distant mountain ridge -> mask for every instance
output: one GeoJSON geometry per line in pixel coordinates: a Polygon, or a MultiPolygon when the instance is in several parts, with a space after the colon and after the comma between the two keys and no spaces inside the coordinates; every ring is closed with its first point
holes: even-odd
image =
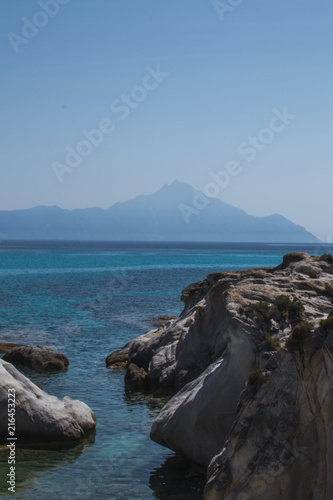
{"type": "Polygon", "coordinates": [[[249,216],[245,211],[214,198],[209,200],[189,185],[175,180],[171,185],[166,184],[156,192],[150,195],[140,195],[133,199],[122,203],[117,203],[107,209],[95,208],[68,210],[53,206],[38,206],[27,210],[0,211],[0,238],[11,240],[57,240],[128,241],[164,241],[251,242],[292,243],[316,243],[320,240],[300,226],[277,214],[264,217],[249,216]]]}

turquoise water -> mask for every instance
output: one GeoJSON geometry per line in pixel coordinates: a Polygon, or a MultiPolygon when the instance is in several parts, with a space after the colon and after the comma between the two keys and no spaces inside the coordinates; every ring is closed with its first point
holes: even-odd
{"type": "Polygon", "coordinates": [[[106,370],[104,360],[109,353],[121,347],[132,338],[147,332],[158,315],[171,314],[178,315],[182,309],[180,298],[181,290],[190,283],[202,279],[210,272],[276,265],[280,263],[283,255],[289,251],[302,250],[313,254],[332,253],[332,248],[309,245],[154,244],[88,243],[83,244],[43,243],[0,243],[0,341],[48,345],[67,355],[70,361],[69,371],[53,375],[31,377],[48,393],[61,397],[67,395],[85,402],[94,410],[97,418],[96,434],[79,446],[69,450],[52,451],[42,450],[22,450],[17,453],[16,494],[6,493],[7,457],[3,451],[0,455],[0,498],[41,499],[104,499],[135,500],[158,499],[200,500],[206,476],[193,470],[182,458],[150,441],[149,436],[150,426],[164,401],[150,397],[124,391],[124,373],[106,370]]]}

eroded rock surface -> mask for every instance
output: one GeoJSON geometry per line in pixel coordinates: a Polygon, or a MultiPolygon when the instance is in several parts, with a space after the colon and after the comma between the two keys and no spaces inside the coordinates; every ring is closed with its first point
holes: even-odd
{"type": "Polygon", "coordinates": [[[33,442],[68,441],[79,441],[86,435],[93,431],[96,425],[96,418],[91,409],[83,402],[66,397],[61,400],[46,393],[21,373],[10,363],[0,360],[0,441],[5,442],[8,436],[8,390],[15,391],[15,434],[17,438],[33,442]]]}
{"type": "MultiPolygon", "coordinates": [[[[280,410],[275,416],[272,409],[270,430],[279,425],[278,441],[284,436],[284,442],[294,438],[294,430],[289,430],[288,415],[292,416],[293,428],[303,433],[298,423],[299,407],[306,404],[305,399],[310,392],[301,385],[302,353],[294,350],[288,340],[297,325],[306,323],[312,331],[321,332],[320,321],[326,318],[332,308],[333,292],[333,260],[331,256],[311,257],[307,253],[295,252],[284,257],[282,264],[275,268],[263,268],[211,274],[204,280],[189,286],[183,292],[182,297],[185,307],[179,318],[130,342],[126,347],[127,362],[130,372],[136,366],[144,377],[146,390],[172,396],[153,424],[151,434],[153,440],[182,454],[193,463],[207,467],[213,458],[218,455],[210,467],[210,479],[206,491],[207,499],[240,498],[240,489],[232,496],[234,489],[246,484],[233,479],[246,472],[241,467],[251,467],[256,475],[260,463],[248,461],[252,451],[257,449],[256,442],[246,438],[247,447],[244,455],[235,451],[235,464],[225,466],[221,478],[219,471],[227,459],[224,450],[231,431],[244,413],[236,413],[241,394],[248,385],[249,375],[258,372],[258,381],[266,377],[266,371],[276,363],[280,374],[271,388],[270,396],[280,410]],[[289,385],[295,387],[290,393],[285,391],[289,385]],[[286,375],[281,383],[282,372],[286,375]]],[[[286,497],[274,490],[273,496],[259,497],[254,494],[243,499],[259,498],[327,498],[303,495],[299,492],[293,497],[286,486],[286,497]]],[[[318,357],[318,370],[329,373],[331,360],[328,344],[326,357],[318,357]]],[[[264,397],[260,404],[252,403],[261,416],[258,422],[264,426],[265,402],[264,397]]],[[[308,435],[307,442],[319,439],[314,423],[307,428],[308,435]]],[[[327,402],[332,395],[332,379],[328,378],[326,390],[327,402]]],[[[253,393],[253,386],[246,400],[249,405],[253,393]]],[[[258,439],[269,435],[265,432],[261,437],[258,423],[258,439]]],[[[318,375],[313,387],[322,382],[318,375]]],[[[333,431],[325,430],[327,436],[333,436],[333,431]]],[[[320,467],[328,467],[328,460],[324,461],[320,467]]],[[[326,440],[332,447],[331,437],[326,440]]],[[[308,368],[308,380],[312,371],[308,368]]],[[[313,457],[317,453],[314,446],[313,457]]]]}
{"type": "Polygon", "coordinates": [[[269,498],[327,500],[332,498],[333,482],[333,320],[328,327],[318,329],[293,350],[282,349],[272,356],[253,388],[249,386],[243,394],[237,417],[230,436],[221,453],[212,460],[208,470],[209,479],[205,489],[205,500],[265,500],[269,498]]]}

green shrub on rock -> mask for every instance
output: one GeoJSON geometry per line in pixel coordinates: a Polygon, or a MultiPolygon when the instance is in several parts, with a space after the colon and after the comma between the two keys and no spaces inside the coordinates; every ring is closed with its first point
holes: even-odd
{"type": "Polygon", "coordinates": [[[323,254],[320,258],[320,261],[325,261],[331,265],[333,265],[333,256],[330,254],[325,254],[327,253],[323,254]]]}
{"type": "Polygon", "coordinates": [[[282,319],[287,320],[287,319],[292,323],[296,323],[301,321],[304,310],[303,304],[296,298],[292,299],[287,295],[282,294],[275,297],[274,304],[276,307],[282,318],[282,319]]]}
{"type": "Polygon", "coordinates": [[[325,287],[325,291],[326,295],[331,296],[329,297],[333,297],[333,286],[328,284],[326,284],[325,287]]]}
{"type": "Polygon", "coordinates": [[[253,304],[248,307],[246,312],[248,313],[252,313],[255,315],[255,319],[259,325],[263,325],[264,324],[269,325],[271,320],[271,309],[270,304],[266,301],[260,301],[254,304],[253,304]]]}
{"type": "Polygon", "coordinates": [[[305,309],[301,301],[295,298],[290,306],[288,315],[291,322],[296,321],[300,321],[302,318],[304,310],[305,309]]]}
{"type": "Polygon", "coordinates": [[[326,319],[322,319],[320,323],[320,327],[321,325],[324,329],[326,334],[329,333],[330,330],[333,329],[333,316],[331,316],[326,319]]]}
{"type": "Polygon", "coordinates": [[[268,333],[266,333],[265,338],[264,349],[268,351],[276,351],[280,349],[281,348],[281,344],[279,340],[276,338],[275,338],[268,333]]]}
{"type": "Polygon", "coordinates": [[[259,369],[251,372],[249,375],[248,383],[248,387],[252,390],[256,392],[267,380],[267,375],[265,374],[263,369],[259,369]]]}
{"type": "Polygon", "coordinates": [[[291,334],[288,338],[286,342],[287,347],[293,350],[297,349],[302,348],[304,344],[307,339],[312,334],[314,325],[308,321],[303,321],[296,325],[293,330],[291,334]]]}
{"type": "Polygon", "coordinates": [[[319,276],[319,274],[313,271],[308,271],[308,273],[307,273],[310,278],[313,279],[317,279],[319,276]]]}
{"type": "Polygon", "coordinates": [[[274,303],[277,307],[277,309],[281,312],[288,312],[290,305],[291,307],[292,302],[289,296],[281,294],[275,297],[274,303]]]}

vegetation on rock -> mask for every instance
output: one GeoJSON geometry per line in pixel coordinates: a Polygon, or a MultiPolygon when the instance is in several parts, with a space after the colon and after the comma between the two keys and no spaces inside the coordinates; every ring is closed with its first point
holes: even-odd
{"type": "Polygon", "coordinates": [[[253,371],[249,374],[248,385],[251,390],[256,391],[267,381],[267,376],[264,371],[263,369],[258,369],[253,371]]]}
{"type": "Polygon", "coordinates": [[[254,315],[254,318],[260,329],[263,329],[266,334],[268,330],[270,337],[270,331],[272,327],[272,320],[275,320],[278,324],[282,324],[288,322],[293,326],[299,323],[303,319],[304,307],[300,300],[295,297],[293,300],[287,295],[280,294],[276,296],[272,304],[265,300],[250,305],[245,312],[246,315],[254,315]]]}
{"type": "Polygon", "coordinates": [[[327,253],[323,254],[320,258],[321,261],[325,261],[331,265],[333,265],[333,256],[330,254],[325,254],[327,253]]]}
{"type": "Polygon", "coordinates": [[[265,350],[270,351],[276,351],[280,349],[281,348],[281,344],[279,340],[268,333],[266,333],[265,336],[265,341],[264,346],[265,350]]]}
{"type": "Polygon", "coordinates": [[[326,283],[325,287],[325,291],[326,295],[327,295],[333,298],[333,286],[330,285],[326,283]]]}
{"type": "Polygon", "coordinates": [[[333,316],[331,316],[326,319],[322,319],[320,323],[320,325],[324,328],[325,332],[325,333],[329,333],[330,330],[333,329],[333,316]]]}
{"type": "Polygon", "coordinates": [[[288,338],[286,342],[287,347],[293,350],[302,348],[305,342],[313,332],[314,324],[308,321],[303,321],[296,325],[293,330],[291,335],[288,338]]]}

